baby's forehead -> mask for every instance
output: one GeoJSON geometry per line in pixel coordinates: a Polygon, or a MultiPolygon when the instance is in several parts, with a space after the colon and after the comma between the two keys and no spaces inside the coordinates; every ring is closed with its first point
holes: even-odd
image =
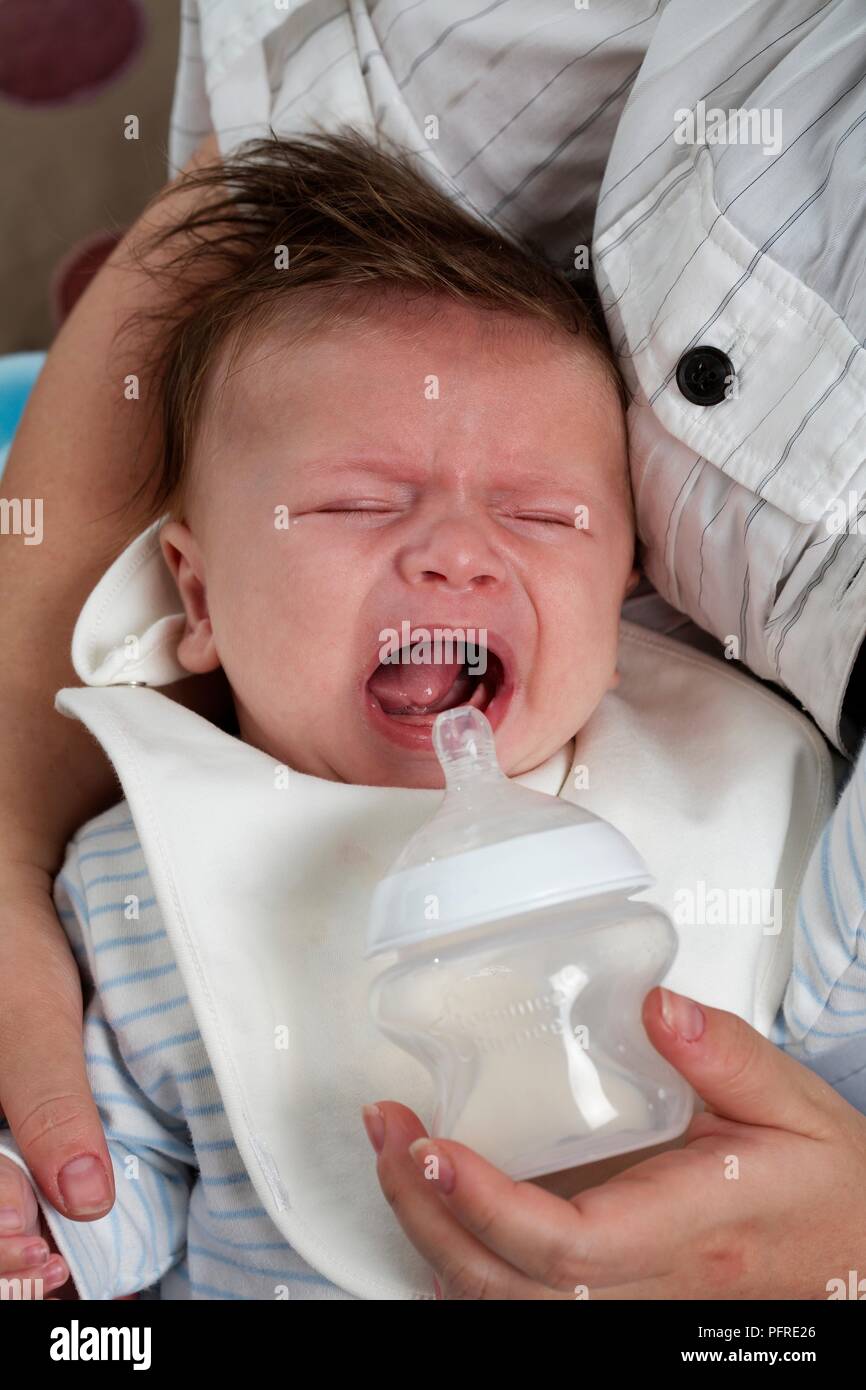
{"type": "MultiPolygon", "coordinates": [[[[205,407],[218,431],[259,435],[284,428],[286,402],[301,410],[314,404],[332,413],[351,396],[351,383],[366,388],[365,394],[391,397],[391,404],[415,404],[436,394],[444,367],[450,392],[469,386],[481,372],[516,371],[526,377],[526,408],[545,409],[545,396],[537,391],[540,379],[560,373],[597,389],[579,395],[599,399],[597,384],[606,378],[604,354],[593,342],[533,316],[462,304],[439,296],[414,296],[381,292],[375,297],[298,294],[288,308],[274,309],[233,329],[217,351],[205,382],[205,407]]],[[[601,399],[609,410],[615,393],[601,391],[601,399]]]]}
{"type": "Polygon", "coordinates": [[[239,466],[252,486],[281,486],[290,479],[300,490],[313,490],[325,481],[351,485],[376,475],[389,487],[424,487],[436,479],[454,486],[460,477],[493,497],[532,496],[597,502],[614,511],[632,513],[624,413],[601,351],[593,344],[525,316],[485,314],[459,306],[393,305],[335,315],[312,301],[303,313],[276,316],[229,336],[216,355],[193,452],[192,484],[205,506],[218,489],[195,486],[196,479],[225,475],[229,488],[237,482],[239,466]]]}

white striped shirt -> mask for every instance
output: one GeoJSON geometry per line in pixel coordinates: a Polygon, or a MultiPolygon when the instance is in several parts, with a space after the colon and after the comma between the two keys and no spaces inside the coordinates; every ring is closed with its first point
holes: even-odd
{"type": "Polygon", "coordinates": [[[866,135],[866,9],[861,0],[615,0],[370,0],[183,0],[181,51],[171,128],[170,161],[173,172],[212,128],[226,153],[250,136],[301,134],[348,123],[397,141],[470,210],[502,229],[531,237],[556,263],[571,266],[576,246],[589,245],[610,331],[633,396],[629,414],[631,463],[644,565],[658,592],[703,629],[729,644],[755,673],[792,693],[834,743],[853,754],[865,714],[857,707],[844,745],[840,709],[866,625],[866,220],[862,212],[866,135]],[[690,402],[677,386],[676,365],[698,344],[724,351],[735,370],[730,398],[708,407],[690,402]],[[759,126],[733,126],[730,143],[679,144],[683,110],[736,111],[779,122],[779,142],[740,139],[759,126]]]}

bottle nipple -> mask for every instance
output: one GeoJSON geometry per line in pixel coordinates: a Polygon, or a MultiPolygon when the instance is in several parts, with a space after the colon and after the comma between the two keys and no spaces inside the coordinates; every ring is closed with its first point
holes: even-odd
{"type": "Polygon", "coordinates": [[[498,763],[493,732],[489,722],[481,711],[470,705],[461,705],[440,713],[434,723],[433,732],[434,749],[444,773],[447,790],[459,791],[469,782],[507,780],[498,763]]]}
{"type": "Polygon", "coordinates": [[[438,712],[432,731],[433,744],[446,781],[443,798],[435,810],[412,835],[377,886],[371,906],[367,954],[446,937],[455,931],[522,915],[602,893],[635,892],[653,882],[637,852],[619,831],[586,809],[555,793],[533,789],[506,775],[498,761],[493,730],[484,712],[469,704],[438,712]],[[428,915],[431,903],[437,904],[435,916],[428,915]]]}

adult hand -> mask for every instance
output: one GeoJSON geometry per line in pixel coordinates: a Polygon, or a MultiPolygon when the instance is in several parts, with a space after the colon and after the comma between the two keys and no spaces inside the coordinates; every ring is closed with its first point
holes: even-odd
{"type": "Polygon", "coordinates": [[[428,1139],[417,1115],[397,1102],[378,1103],[385,1138],[376,1164],[381,1187],[409,1239],[431,1265],[444,1298],[465,1299],[816,1299],[828,1297],[829,1280],[848,1282],[850,1270],[866,1272],[866,1118],[806,1067],[792,1059],[737,1016],[656,988],[646,996],[642,1020],[652,1044],[691,1084],[708,1107],[694,1116],[680,1146],[636,1163],[609,1180],[564,1199],[528,1181],[514,1182],[468,1147],[453,1141],[428,1139]],[[424,1177],[437,1167],[427,1161],[438,1156],[438,1178],[424,1177]]]}
{"type": "Polygon", "coordinates": [[[4,869],[5,892],[0,891],[0,980],[5,982],[0,1003],[0,1103],[24,1159],[44,1195],[66,1217],[89,1220],[107,1214],[114,1201],[113,1172],[99,1116],[90,1091],[82,1047],[82,1000],[79,973],[53,906],[50,877],[31,876],[25,884],[11,887],[4,869]]]}

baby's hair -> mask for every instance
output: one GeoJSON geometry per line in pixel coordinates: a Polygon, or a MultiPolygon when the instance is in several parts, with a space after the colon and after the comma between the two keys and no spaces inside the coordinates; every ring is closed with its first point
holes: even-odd
{"type": "Polygon", "coordinates": [[[142,483],[133,501],[147,493],[147,515],[182,515],[192,449],[211,369],[221,348],[232,338],[235,353],[251,334],[280,318],[299,333],[356,317],[397,291],[434,305],[445,296],[476,308],[497,310],[585,340],[602,365],[622,410],[628,401],[590,275],[577,278],[553,266],[533,243],[506,237],[435,184],[416,156],[380,147],[352,128],[335,133],[319,132],[300,138],[248,140],[231,158],[190,172],[163,192],[159,201],[183,190],[199,190],[193,211],[145,239],[134,255],[153,277],[168,282],[171,308],[139,312],[123,327],[137,329],[147,319],[152,354],[145,367],[157,385],[163,437],[155,472],[142,483]]]}

